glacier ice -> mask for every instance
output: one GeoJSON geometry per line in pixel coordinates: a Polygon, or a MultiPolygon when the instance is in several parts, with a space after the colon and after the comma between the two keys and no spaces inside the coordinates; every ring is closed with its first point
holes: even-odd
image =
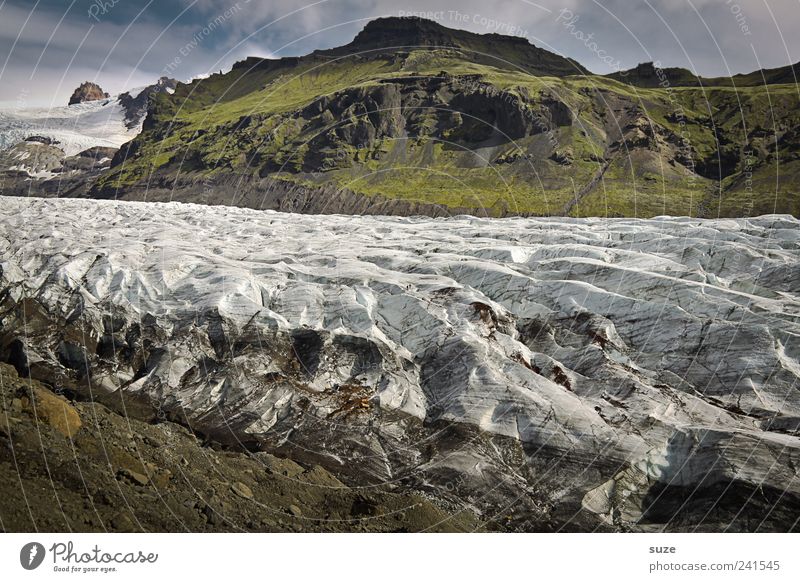
{"type": "Polygon", "coordinates": [[[733,481],[785,490],[788,497],[800,496],[797,469],[800,464],[800,220],[781,215],[719,220],[690,219],[452,218],[317,216],[187,204],[0,197],[0,349],[33,376],[144,416],[167,415],[219,440],[306,457],[361,482],[406,484],[490,511],[513,507],[539,517],[562,505],[612,523],[642,521],[655,484],[693,489],[733,481]]]}

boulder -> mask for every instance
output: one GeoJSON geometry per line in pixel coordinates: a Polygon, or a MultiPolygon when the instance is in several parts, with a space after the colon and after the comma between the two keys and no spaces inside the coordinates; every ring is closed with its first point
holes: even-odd
{"type": "Polygon", "coordinates": [[[58,432],[66,437],[72,438],[76,435],[82,424],[79,414],[68,400],[62,396],[56,394],[36,383],[31,385],[30,393],[21,398],[22,409],[37,417],[37,421],[50,426],[58,432]]]}

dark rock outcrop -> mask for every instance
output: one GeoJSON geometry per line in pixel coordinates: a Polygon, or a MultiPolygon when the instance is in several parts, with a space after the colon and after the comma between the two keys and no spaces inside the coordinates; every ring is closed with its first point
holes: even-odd
{"type": "Polygon", "coordinates": [[[72,196],[79,197],[85,196],[102,172],[110,167],[111,161],[118,150],[112,147],[97,146],[84,150],[73,156],[64,156],[64,152],[55,145],[49,145],[46,138],[37,139],[29,138],[7,150],[0,152],[0,190],[4,195],[50,197],[72,196]]]}
{"type": "Polygon", "coordinates": [[[73,93],[68,104],[71,105],[90,101],[94,101],[109,98],[109,94],[103,91],[101,87],[95,83],[87,81],[81,84],[73,93]]]}
{"type": "Polygon", "coordinates": [[[26,138],[22,141],[29,142],[33,142],[40,143],[46,145],[56,145],[61,142],[50,137],[34,135],[35,136],[30,136],[26,138]]]}

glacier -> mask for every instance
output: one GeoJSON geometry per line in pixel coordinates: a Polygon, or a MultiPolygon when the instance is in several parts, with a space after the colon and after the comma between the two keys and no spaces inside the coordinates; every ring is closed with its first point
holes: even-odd
{"type": "Polygon", "coordinates": [[[96,399],[142,419],[170,418],[222,443],[317,462],[356,484],[412,488],[529,530],[618,528],[647,531],[683,521],[683,527],[721,527],[698,503],[731,501],[744,506],[761,498],[788,516],[800,506],[800,220],[783,214],[717,221],[677,217],[631,219],[321,216],[189,204],[0,197],[0,354],[21,371],[78,397],[96,399]]]}
{"type": "Polygon", "coordinates": [[[56,146],[64,151],[65,156],[73,156],[92,147],[109,147],[118,148],[135,137],[141,130],[141,123],[131,128],[125,125],[125,109],[116,97],[103,99],[65,106],[41,107],[10,107],[0,108],[0,150],[6,149],[33,136],[41,136],[51,139],[56,146]]]}

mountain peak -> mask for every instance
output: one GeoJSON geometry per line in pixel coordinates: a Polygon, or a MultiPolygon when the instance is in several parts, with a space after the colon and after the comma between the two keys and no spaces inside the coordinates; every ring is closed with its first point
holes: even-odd
{"type": "Polygon", "coordinates": [[[369,21],[350,44],[364,48],[385,46],[386,41],[403,41],[402,45],[396,46],[426,46],[457,47],[459,38],[474,35],[466,31],[450,29],[432,20],[411,16],[407,17],[384,17],[369,21]]]}
{"type": "Polygon", "coordinates": [[[435,21],[418,17],[381,17],[368,22],[365,26],[349,44],[333,49],[317,51],[313,54],[322,56],[371,55],[406,52],[416,49],[427,49],[448,48],[463,51],[471,61],[503,68],[509,68],[536,75],[564,76],[590,73],[583,67],[574,61],[533,45],[525,37],[496,34],[481,34],[460,29],[449,28],[435,21]]]}
{"type": "Polygon", "coordinates": [[[505,35],[494,33],[481,34],[461,29],[449,28],[436,21],[415,16],[379,17],[368,22],[351,43],[345,46],[366,49],[386,47],[446,47],[472,49],[476,44],[483,45],[488,39],[493,43],[506,43],[512,45],[533,47],[526,37],[505,35]]]}

